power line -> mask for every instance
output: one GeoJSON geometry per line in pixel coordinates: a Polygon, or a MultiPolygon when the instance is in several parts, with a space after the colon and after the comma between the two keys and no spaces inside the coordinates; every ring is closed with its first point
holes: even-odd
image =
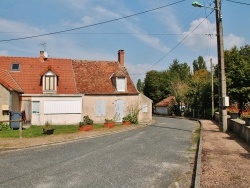
{"type": "Polygon", "coordinates": [[[147,71],[149,70],[164,59],[173,51],[185,40],[201,25],[214,11],[215,10],[212,10],[197,26],[187,35],[178,43],[166,54],[152,65],[152,66],[147,69],[146,72],[142,73],[143,74],[138,74],[134,79],[138,78],[138,77],[143,75],[146,74],[147,71]]]}
{"type": "Polygon", "coordinates": [[[245,5],[250,5],[249,3],[246,3],[232,0],[226,0],[226,1],[235,3],[245,5]]]}
{"type": "Polygon", "coordinates": [[[10,39],[0,40],[0,42],[4,42],[20,40],[35,38],[40,37],[51,35],[59,34],[72,31],[86,28],[91,27],[108,23],[124,19],[132,17],[143,14],[154,11],[170,6],[186,1],[187,0],[182,0],[166,5],[151,9],[137,13],[126,16],[120,17],[121,18],[112,19],[110,20],[97,23],[88,25],[87,26],[83,26],[70,29],[69,29],[58,31],[42,34],[30,36],[17,38],[10,39]]]}

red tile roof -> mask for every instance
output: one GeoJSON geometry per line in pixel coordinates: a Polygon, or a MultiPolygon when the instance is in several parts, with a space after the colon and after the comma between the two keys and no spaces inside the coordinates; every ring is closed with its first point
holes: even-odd
{"type": "Polygon", "coordinates": [[[120,65],[118,61],[117,62],[113,61],[91,61],[75,60],[72,62],[76,81],[77,92],[79,93],[92,94],[137,94],[139,93],[133,83],[125,67],[121,66],[120,65]],[[124,92],[119,92],[117,91],[114,83],[112,83],[112,77],[122,77],[126,77],[127,83],[127,90],[124,92]]]}
{"type": "Polygon", "coordinates": [[[157,103],[155,106],[160,107],[165,107],[169,106],[169,104],[173,101],[175,101],[175,97],[171,96],[169,97],[168,97],[157,103]]]}
{"type": "MultiPolygon", "coordinates": [[[[62,59],[50,58],[43,62],[40,61],[39,58],[21,57],[12,57],[0,56],[0,68],[5,69],[15,81],[19,87],[23,90],[25,94],[42,94],[43,92],[41,84],[40,85],[41,79],[41,74],[44,70],[48,70],[48,67],[60,74],[58,87],[57,88],[57,94],[72,94],[76,93],[76,89],[75,84],[72,68],[72,63],[70,59],[62,59]],[[16,71],[12,71],[11,68],[12,63],[18,63],[20,66],[20,70],[16,71]]],[[[0,78],[5,81],[6,78],[1,75],[0,78]]]]}
{"type": "Polygon", "coordinates": [[[58,76],[57,94],[76,94],[78,93],[89,94],[139,94],[130,77],[125,67],[121,66],[118,61],[95,61],[77,60],[53,58],[44,59],[44,61],[41,61],[40,57],[35,58],[29,57],[12,57],[0,56],[0,83],[9,89],[11,89],[28,94],[42,94],[43,92],[41,82],[41,78],[49,69],[58,76]],[[115,87],[112,77],[126,77],[127,83],[127,90],[124,92],[118,92],[115,87]],[[17,63],[20,65],[20,69],[16,71],[11,70],[12,63],[17,63]]]}

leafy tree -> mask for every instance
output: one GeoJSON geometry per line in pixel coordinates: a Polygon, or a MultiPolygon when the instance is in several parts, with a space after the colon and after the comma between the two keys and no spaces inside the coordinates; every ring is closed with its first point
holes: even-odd
{"type": "Polygon", "coordinates": [[[138,79],[137,84],[137,88],[139,92],[143,92],[144,84],[141,80],[142,79],[138,79]]]}
{"type": "Polygon", "coordinates": [[[203,69],[207,70],[206,63],[201,55],[200,57],[199,55],[198,59],[193,61],[193,71],[194,73],[199,70],[203,69]]]}
{"type": "Polygon", "coordinates": [[[143,93],[148,97],[154,101],[155,104],[165,98],[168,94],[169,92],[166,86],[166,85],[168,78],[166,71],[158,71],[152,70],[148,72],[147,71],[146,76],[144,82],[144,86],[143,93]]]}
{"type": "Polygon", "coordinates": [[[250,49],[250,45],[241,46],[239,50],[236,46],[230,49],[231,50],[226,50],[224,55],[225,57],[225,69],[227,81],[227,92],[230,98],[230,100],[239,102],[241,107],[243,106],[244,102],[249,101],[250,99],[250,49]]]}

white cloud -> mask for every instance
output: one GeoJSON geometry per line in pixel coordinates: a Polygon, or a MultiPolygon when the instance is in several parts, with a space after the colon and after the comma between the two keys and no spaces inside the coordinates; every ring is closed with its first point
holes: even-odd
{"type": "Polygon", "coordinates": [[[224,47],[225,49],[229,49],[233,47],[234,46],[240,47],[240,46],[244,45],[245,41],[245,39],[241,37],[237,36],[233,34],[229,34],[229,35],[224,37],[224,47]]]}
{"type": "Polygon", "coordinates": [[[1,52],[0,50],[0,55],[3,56],[8,56],[8,51],[6,50],[2,50],[1,52]]]}

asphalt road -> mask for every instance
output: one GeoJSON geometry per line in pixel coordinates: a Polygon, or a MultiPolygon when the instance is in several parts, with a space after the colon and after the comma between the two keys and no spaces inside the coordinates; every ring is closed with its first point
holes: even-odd
{"type": "Polygon", "coordinates": [[[118,188],[123,187],[143,188],[150,187],[168,187],[174,180],[178,176],[191,171],[187,153],[191,145],[191,135],[197,123],[189,120],[157,117],[155,124],[138,129],[120,133],[82,140],[69,143],[22,150],[16,151],[6,152],[0,155],[0,188],[21,187],[34,187],[38,188],[65,187],[109,187],[107,188],[116,187],[118,188]]]}

